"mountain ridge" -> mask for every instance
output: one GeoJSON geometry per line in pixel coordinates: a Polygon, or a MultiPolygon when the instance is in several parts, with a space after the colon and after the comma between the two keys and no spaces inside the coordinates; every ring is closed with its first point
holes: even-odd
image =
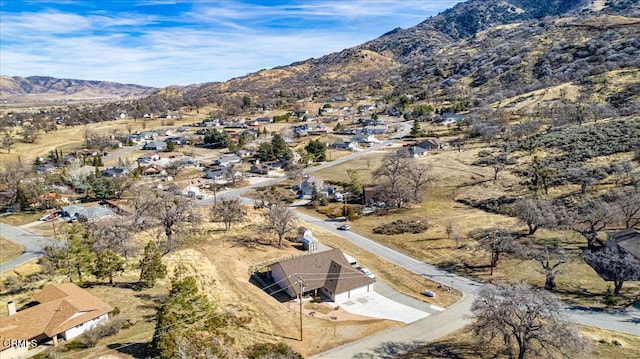
{"type": "Polygon", "coordinates": [[[72,79],[62,79],[49,76],[30,76],[26,77],[16,76],[8,76],[2,75],[0,78],[0,91],[3,95],[3,100],[18,99],[29,97],[42,96],[62,99],[67,98],[71,99],[94,98],[108,98],[123,99],[147,96],[158,90],[156,88],[133,84],[123,84],[115,82],[107,81],[72,79]]]}

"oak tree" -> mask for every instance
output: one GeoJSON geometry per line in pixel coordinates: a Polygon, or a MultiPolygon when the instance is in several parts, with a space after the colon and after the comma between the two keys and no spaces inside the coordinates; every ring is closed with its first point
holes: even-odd
{"type": "Polygon", "coordinates": [[[586,351],[586,344],[579,332],[566,316],[563,303],[550,293],[543,290],[533,288],[521,283],[503,286],[491,284],[482,286],[471,307],[472,331],[477,337],[480,345],[495,341],[505,349],[507,356],[522,359],[530,356],[537,357],[572,358],[579,357],[586,351]]]}

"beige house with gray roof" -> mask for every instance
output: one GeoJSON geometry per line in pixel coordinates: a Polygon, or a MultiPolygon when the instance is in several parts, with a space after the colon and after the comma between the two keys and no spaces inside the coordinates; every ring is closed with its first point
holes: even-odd
{"type": "Polygon", "coordinates": [[[300,291],[300,282],[304,283],[304,294],[311,293],[315,295],[323,294],[333,301],[338,302],[363,295],[373,290],[373,285],[375,281],[352,267],[338,248],[331,250],[302,256],[278,262],[270,266],[273,280],[291,297],[296,297],[300,291]]]}

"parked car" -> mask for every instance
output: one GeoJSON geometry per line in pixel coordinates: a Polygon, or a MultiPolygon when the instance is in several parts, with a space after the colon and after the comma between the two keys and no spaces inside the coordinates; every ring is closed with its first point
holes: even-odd
{"type": "Polygon", "coordinates": [[[429,297],[434,297],[436,296],[435,292],[428,290],[424,290],[421,294],[426,296],[429,297]]]}
{"type": "Polygon", "coordinates": [[[343,230],[350,230],[350,225],[346,224],[344,224],[340,226],[336,229],[343,230]]]}
{"type": "Polygon", "coordinates": [[[202,200],[206,197],[202,194],[198,194],[197,196],[196,194],[196,199],[201,200],[202,200]]]}
{"type": "Polygon", "coordinates": [[[359,267],[358,269],[364,274],[374,280],[376,280],[376,276],[375,275],[372,271],[368,269],[363,267],[359,267]]]}
{"type": "Polygon", "coordinates": [[[47,220],[51,219],[51,215],[47,214],[39,218],[39,221],[49,221],[47,220]]]}

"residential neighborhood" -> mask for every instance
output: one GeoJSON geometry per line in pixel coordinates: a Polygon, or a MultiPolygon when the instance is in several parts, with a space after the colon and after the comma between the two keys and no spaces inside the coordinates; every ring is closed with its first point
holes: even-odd
{"type": "Polygon", "coordinates": [[[450,5],[407,2],[285,2],[281,4],[236,2],[95,2],[12,2],[2,5],[3,65],[0,93],[0,358],[232,358],[236,359],[365,358],[640,358],[640,35],[638,2],[623,0],[460,1],[450,5]],[[46,67],[52,76],[75,72],[95,79],[69,79],[33,74],[46,67]],[[344,46],[357,33],[360,44],[344,46]]]}

